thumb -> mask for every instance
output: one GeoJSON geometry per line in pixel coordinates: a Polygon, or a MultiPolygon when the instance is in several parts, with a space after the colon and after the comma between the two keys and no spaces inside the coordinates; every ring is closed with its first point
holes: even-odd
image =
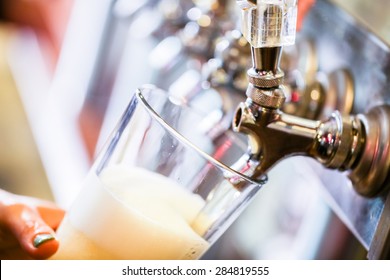
{"type": "Polygon", "coordinates": [[[5,207],[4,223],[17,239],[21,247],[32,257],[36,259],[47,259],[57,251],[59,244],[54,232],[52,228],[45,223],[37,211],[33,208],[24,204],[12,204],[5,207]]]}

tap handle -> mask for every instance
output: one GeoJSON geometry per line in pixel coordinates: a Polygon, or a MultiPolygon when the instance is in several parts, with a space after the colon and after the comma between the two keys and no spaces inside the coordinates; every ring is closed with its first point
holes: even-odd
{"type": "Polygon", "coordinates": [[[244,36],[253,48],[274,47],[280,47],[294,44],[295,40],[297,15],[297,0],[237,0],[238,5],[242,11],[242,32],[244,36]]]}

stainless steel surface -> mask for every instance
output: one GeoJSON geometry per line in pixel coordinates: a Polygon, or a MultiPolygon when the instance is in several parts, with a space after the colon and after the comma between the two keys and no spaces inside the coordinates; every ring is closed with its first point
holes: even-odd
{"type": "Polygon", "coordinates": [[[368,253],[368,259],[390,259],[390,196],[389,194],[386,200],[384,208],[377,227],[376,232],[371,243],[370,249],[368,253]]]}
{"type": "MultiPolygon", "coordinates": [[[[359,2],[365,8],[359,8],[363,13],[353,15],[342,9],[332,4],[333,1],[318,0],[316,4],[306,19],[302,33],[313,39],[316,44],[320,70],[328,72],[342,68],[348,68],[354,78],[355,97],[353,104],[354,113],[366,112],[374,106],[390,102],[390,94],[388,90],[390,83],[388,77],[390,70],[389,36],[384,36],[383,31],[376,25],[362,22],[361,17],[374,18],[378,21],[388,22],[388,10],[383,8],[382,1],[373,3],[365,1],[336,1],[345,5],[355,5],[359,2]]],[[[386,200],[386,194],[374,199],[366,199],[355,193],[350,181],[342,174],[324,169],[317,165],[311,164],[325,186],[325,193],[332,208],[370,253],[374,238],[381,239],[376,234],[377,228],[381,225],[380,220],[384,220],[381,216],[386,200]]]]}
{"type": "Polygon", "coordinates": [[[332,0],[330,1],[342,8],[350,14],[364,26],[388,44],[390,43],[390,28],[389,11],[387,8],[390,4],[390,0],[378,0],[374,1],[360,0],[347,1],[341,0],[332,0]]]}
{"type": "Polygon", "coordinates": [[[366,112],[370,108],[385,103],[390,103],[390,95],[387,89],[389,88],[390,82],[387,76],[390,72],[389,51],[389,44],[377,37],[375,31],[369,30],[350,14],[336,6],[332,5],[330,1],[324,0],[318,0],[316,4],[306,18],[302,34],[314,40],[317,49],[318,61],[320,70],[329,73],[337,69],[348,69],[354,78],[355,96],[353,107],[353,112],[366,112]]]}

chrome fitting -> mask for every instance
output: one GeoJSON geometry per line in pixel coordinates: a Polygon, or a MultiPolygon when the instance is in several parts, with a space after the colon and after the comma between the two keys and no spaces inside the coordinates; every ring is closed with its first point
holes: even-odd
{"type": "Polygon", "coordinates": [[[257,87],[252,84],[249,84],[247,88],[246,94],[248,98],[249,98],[255,103],[263,107],[273,109],[277,109],[281,108],[284,103],[285,99],[286,99],[283,87],[273,88],[272,89],[262,88],[257,87]]]}
{"type": "Polygon", "coordinates": [[[348,170],[350,178],[356,191],[363,196],[370,197],[379,195],[389,188],[390,178],[390,106],[385,105],[376,107],[364,115],[343,117],[336,111],[327,121],[314,121],[285,114],[279,110],[268,109],[247,101],[238,107],[233,124],[234,131],[245,133],[248,137],[248,158],[256,158],[258,165],[252,175],[257,176],[264,176],[276,163],[285,158],[297,155],[302,155],[314,158],[320,162],[326,167],[343,171],[348,170]]]}
{"type": "Polygon", "coordinates": [[[247,73],[249,82],[250,83],[255,86],[261,88],[274,88],[279,86],[283,84],[284,78],[284,74],[283,72],[279,70],[275,73],[268,71],[257,71],[256,69],[252,68],[250,69],[249,69],[247,73]]]}

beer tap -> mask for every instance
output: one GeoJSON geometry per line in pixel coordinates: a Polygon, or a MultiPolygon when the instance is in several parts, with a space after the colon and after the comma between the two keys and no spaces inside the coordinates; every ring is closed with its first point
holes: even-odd
{"type": "Polygon", "coordinates": [[[164,30],[166,26],[170,26],[168,17],[161,26],[155,33],[158,38],[163,33],[163,39],[154,47],[149,56],[149,63],[154,71],[152,82],[161,88],[167,89],[184,74],[189,70],[200,71],[203,64],[207,62],[213,55],[216,42],[226,31],[233,29],[236,21],[231,19],[237,14],[231,11],[231,5],[230,1],[224,0],[202,1],[192,0],[185,0],[192,2],[192,7],[188,7],[187,10],[181,9],[182,18],[180,27],[173,32],[167,34],[164,30]]]}
{"type": "Polygon", "coordinates": [[[242,24],[243,34],[251,45],[252,62],[253,66],[247,72],[249,83],[246,91],[247,99],[238,106],[232,123],[234,131],[246,134],[248,138],[248,149],[247,154],[243,156],[241,161],[250,163],[250,172],[245,174],[255,179],[263,176],[276,164],[285,158],[297,155],[312,157],[328,168],[337,169],[341,171],[347,171],[356,191],[363,196],[372,197],[380,194],[386,190],[389,184],[390,158],[390,106],[383,105],[372,108],[368,113],[349,116],[343,116],[337,111],[333,112],[327,120],[321,121],[311,120],[286,114],[281,110],[286,98],[283,82],[284,75],[279,66],[283,46],[294,44],[296,20],[296,0],[237,0],[238,4],[242,10],[242,24]]]}

